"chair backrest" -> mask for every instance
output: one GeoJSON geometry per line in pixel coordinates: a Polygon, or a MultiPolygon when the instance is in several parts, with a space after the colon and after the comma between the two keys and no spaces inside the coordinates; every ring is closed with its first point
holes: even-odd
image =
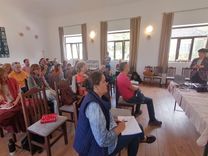
{"type": "Polygon", "coordinates": [[[180,84],[184,84],[185,80],[185,77],[182,75],[175,75],[174,78],[174,82],[175,82],[180,85],[180,84]]]}
{"type": "Polygon", "coordinates": [[[168,67],[167,72],[167,77],[174,77],[176,74],[176,67],[168,67]]]}
{"type": "Polygon", "coordinates": [[[120,96],[117,83],[117,77],[115,80],[115,84],[116,92],[115,90],[116,103],[116,108],[118,105],[118,101],[120,96]]]}
{"type": "Polygon", "coordinates": [[[73,102],[74,116],[75,128],[77,125],[79,113],[79,109],[84,98],[84,96],[81,97],[81,98],[74,102],[73,102]]]}
{"type": "Polygon", "coordinates": [[[162,67],[158,66],[155,66],[154,69],[154,75],[158,75],[161,76],[162,74],[162,67]]]}
{"type": "Polygon", "coordinates": [[[71,105],[76,99],[76,97],[75,92],[74,94],[70,86],[70,82],[66,80],[61,80],[61,81],[57,83],[58,82],[54,82],[54,85],[56,93],[56,97],[58,104],[59,108],[60,107],[64,105],[71,105]]]}
{"type": "Polygon", "coordinates": [[[190,78],[191,73],[192,69],[192,68],[185,67],[187,68],[182,68],[182,75],[186,78],[190,78]]]}
{"type": "Polygon", "coordinates": [[[48,114],[48,108],[49,110],[47,103],[45,89],[44,87],[40,89],[38,88],[33,88],[31,89],[25,93],[21,94],[21,100],[23,112],[25,123],[26,127],[28,127],[40,119],[44,114],[48,114]]]}

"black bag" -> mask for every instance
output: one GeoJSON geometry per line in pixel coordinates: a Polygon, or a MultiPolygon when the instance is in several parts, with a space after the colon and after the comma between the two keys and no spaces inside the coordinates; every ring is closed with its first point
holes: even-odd
{"type": "MultiPolygon", "coordinates": [[[[22,150],[23,149],[29,151],[30,151],[28,139],[27,135],[26,137],[24,137],[21,141],[22,150]]],[[[31,139],[42,144],[44,144],[44,142],[45,142],[43,137],[33,134],[32,135],[31,139]]],[[[35,145],[32,145],[32,152],[33,154],[37,152],[40,153],[44,150],[40,147],[35,145]]]]}
{"type": "Polygon", "coordinates": [[[138,81],[140,83],[142,83],[142,80],[140,76],[137,72],[132,72],[131,80],[138,81]]]}

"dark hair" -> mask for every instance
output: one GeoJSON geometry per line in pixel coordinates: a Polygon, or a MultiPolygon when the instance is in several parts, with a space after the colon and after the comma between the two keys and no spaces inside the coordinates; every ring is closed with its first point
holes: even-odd
{"type": "Polygon", "coordinates": [[[23,61],[25,64],[26,60],[27,60],[29,59],[25,58],[23,61]]]}
{"type": "Polygon", "coordinates": [[[128,62],[121,62],[119,66],[120,73],[121,72],[124,70],[125,66],[127,63],[128,62]]]}
{"type": "Polygon", "coordinates": [[[89,77],[86,82],[86,87],[87,89],[92,91],[94,86],[96,85],[100,85],[99,84],[102,78],[103,73],[100,71],[96,71],[92,73],[89,77]]]}
{"type": "Polygon", "coordinates": [[[41,67],[37,64],[32,64],[30,68],[30,74],[33,75],[34,75],[34,71],[37,70],[41,69],[39,68],[41,67]]]}
{"type": "Polygon", "coordinates": [[[207,53],[208,51],[208,49],[206,48],[202,48],[197,51],[200,52],[207,53]]]}

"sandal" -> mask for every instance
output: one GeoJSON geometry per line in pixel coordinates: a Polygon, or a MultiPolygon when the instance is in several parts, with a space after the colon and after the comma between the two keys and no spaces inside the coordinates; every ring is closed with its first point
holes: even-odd
{"type": "Polygon", "coordinates": [[[156,138],[155,136],[151,135],[147,136],[145,136],[145,139],[141,140],[140,143],[146,143],[150,144],[154,142],[155,142],[156,138]]]}

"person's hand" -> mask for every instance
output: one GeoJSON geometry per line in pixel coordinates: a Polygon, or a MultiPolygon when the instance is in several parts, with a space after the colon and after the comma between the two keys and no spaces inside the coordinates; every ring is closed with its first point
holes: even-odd
{"type": "Polygon", "coordinates": [[[118,135],[122,132],[124,131],[125,127],[125,122],[123,121],[119,121],[117,127],[114,128],[114,132],[118,135]]]}

